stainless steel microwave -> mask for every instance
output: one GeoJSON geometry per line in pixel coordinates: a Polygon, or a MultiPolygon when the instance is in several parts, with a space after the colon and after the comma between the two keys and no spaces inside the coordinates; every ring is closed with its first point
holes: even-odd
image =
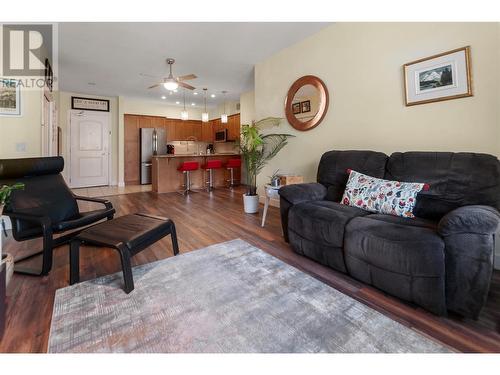
{"type": "Polygon", "coordinates": [[[215,142],[226,142],[227,140],[227,129],[223,129],[225,130],[216,131],[215,134],[215,142]]]}

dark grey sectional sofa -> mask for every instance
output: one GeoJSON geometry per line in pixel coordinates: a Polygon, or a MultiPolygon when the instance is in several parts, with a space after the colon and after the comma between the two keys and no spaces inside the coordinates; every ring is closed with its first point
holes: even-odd
{"type": "Polygon", "coordinates": [[[329,151],[322,156],[318,169],[317,182],[286,186],[279,189],[281,217],[284,235],[294,251],[400,298],[418,305],[438,315],[445,315],[449,310],[466,317],[477,318],[486,300],[493,268],[495,235],[500,222],[500,162],[492,155],[471,153],[427,152],[396,152],[389,156],[375,151],[329,151]],[[375,177],[406,182],[422,182],[430,184],[430,190],[419,193],[414,211],[415,219],[372,213],[340,204],[348,177],[347,168],[375,177]]]}

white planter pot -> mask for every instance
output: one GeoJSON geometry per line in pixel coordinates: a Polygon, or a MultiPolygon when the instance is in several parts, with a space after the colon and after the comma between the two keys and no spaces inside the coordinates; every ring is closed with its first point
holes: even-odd
{"type": "Polygon", "coordinates": [[[257,213],[259,208],[259,197],[258,195],[252,196],[248,196],[245,194],[243,194],[244,210],[245,213],[249,213],[254,214],[252,213],[257,213]]]}

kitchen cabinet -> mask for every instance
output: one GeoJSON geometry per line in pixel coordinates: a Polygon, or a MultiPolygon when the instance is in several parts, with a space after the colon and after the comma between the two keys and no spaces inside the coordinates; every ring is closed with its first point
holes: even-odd
{"type": "Polygon", "coordinates": [[[188,120],[170,119],[171,123],[170,127],[172,136],[167,135],[167,138],[171,141],[197,140],[200,141],[202,140],[202,122],[198,120],[188,120]]]}
{"type": "Polygon", "coordinates": [[[237,114],[235,115],[228,116],[227,131],[228,129],[227,136],[227,140],[230,141],[234,141],[240,138],[240,114],[237,114]]]}
{"type": "Polygon", "coordinates": [[[175,121],[177,120],[171,119],[166,119],[165,121],[166,125],[165,127],[167,131],[167,142],[170,142],[176,140],[176,132],[175,121]]]}
{"type": "Polygon", "coordinates": [[[211,143],[213,142],[213,125],[212,121],[207,121],[209,122],[202,122],[201,125],[201,141],[211,143]]]}
{"type": "Polygon", "coordinates": [[[228,122],[224,124],[219,117],[210,121],[212,124],[212,141],[215,137],[215,132],[221,131],[225,129],[227,130],[227,141],[234,141],[238,139],[240,135],[240,114],[237,114],[228,116],[228,122]]]}

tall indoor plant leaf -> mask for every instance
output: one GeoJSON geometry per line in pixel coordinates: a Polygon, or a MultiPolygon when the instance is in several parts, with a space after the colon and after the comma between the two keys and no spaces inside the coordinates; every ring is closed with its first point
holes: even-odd
{"type": "Polygon", "coordinates": [[[273,133],[263,135],[262,130],[278,126],[283,119],[274,117],[268,117],[250,124],[242,125],[239,146],[246,174],[247,196],[257,196],[257,185],[256,180],[259,173],[265,165],[283,149],[288,142],[288,139],[294,135],[273,133]]]}

